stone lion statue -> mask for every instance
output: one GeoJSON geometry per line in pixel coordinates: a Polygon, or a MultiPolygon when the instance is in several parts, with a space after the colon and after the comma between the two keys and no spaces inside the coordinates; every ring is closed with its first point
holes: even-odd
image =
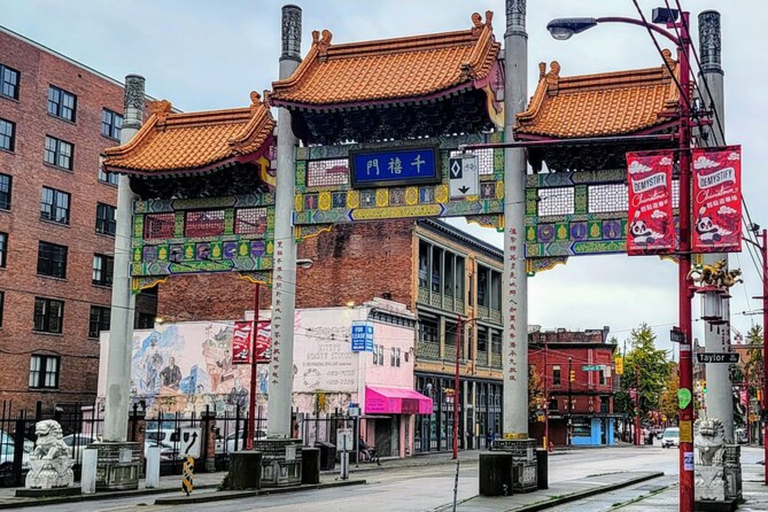
{"type": "Polygon", "coordinates": [[[694,447],[697,452],[697,464],[704,466],[722,466],[725,446],[725,432],[724,427],[720,419],[698,418],[695,423],[694,447]]]}
{"type": "Polygon", "coordinates": [[[74,462],[70,448],[64,443],[62,429],[59,423],[53,420],[44,420],[37,423],[35,431],[37,436],[36,446],[30,457],[30,464],[31,468],[26,479],[26,487],[34,489],[48,489],[73,486],[74,476],[72,469],[74,462]]]}

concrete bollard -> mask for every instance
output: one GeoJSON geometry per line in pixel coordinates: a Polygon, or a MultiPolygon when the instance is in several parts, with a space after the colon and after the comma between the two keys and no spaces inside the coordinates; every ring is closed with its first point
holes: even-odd
{"type": "Polygon", "coordinates": [[[537,489],[541,490],[548,489],[548,451],[543,448],[537,448],[536,451],[537,473],[537,489]]]}
{"type": "Polygon", "coordinates": [[[83,450],[81,476],[81,492],[84,494],[94,494],[96,491],[98,450],[94,448],[87,448],[83,450]]]}
{"type": "Polygon", "coordinates": [[[158,446],[148,447],[146,453],[145,488],[156,488],[160,486],[160,474],[161,448],[158,446]]]}

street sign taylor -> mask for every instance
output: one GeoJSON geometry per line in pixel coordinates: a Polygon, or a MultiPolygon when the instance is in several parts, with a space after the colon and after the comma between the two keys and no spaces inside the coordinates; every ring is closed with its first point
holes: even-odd
{"type": "Polygon", "coordinates": [[[740,358],[738,353],[700,353],[696,355],[699,363],[724,363],[733,364],[738,363],[740,358]]]}
{"type": "Polygon", "coordinates": [[[450,198],[455,199],[462,198],[479,194],[479,178],[478,159],[477,155],[463,154],[449,159],[449,182],[450,198]]]}

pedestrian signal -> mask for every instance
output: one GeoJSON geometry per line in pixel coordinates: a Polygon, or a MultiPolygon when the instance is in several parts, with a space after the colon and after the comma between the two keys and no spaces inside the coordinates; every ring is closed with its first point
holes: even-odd
{"type": "Polygon", "coordinates": [[[576,378],[575,377],[575,370],[570,370],[570,377],[569,375],[570,382],[575,382],[576,378]]]}

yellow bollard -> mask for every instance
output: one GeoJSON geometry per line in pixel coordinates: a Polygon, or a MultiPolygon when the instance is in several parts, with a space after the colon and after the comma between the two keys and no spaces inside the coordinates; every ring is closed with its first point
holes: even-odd
{"type": "Polygon", "coordinates": [[[194,457],[188,456],[186,460],[183,464],[183,470],[182,491],[186,493],[187,496],[191,494],[194,488],[193,484],[194,466],[194,457]]]}

